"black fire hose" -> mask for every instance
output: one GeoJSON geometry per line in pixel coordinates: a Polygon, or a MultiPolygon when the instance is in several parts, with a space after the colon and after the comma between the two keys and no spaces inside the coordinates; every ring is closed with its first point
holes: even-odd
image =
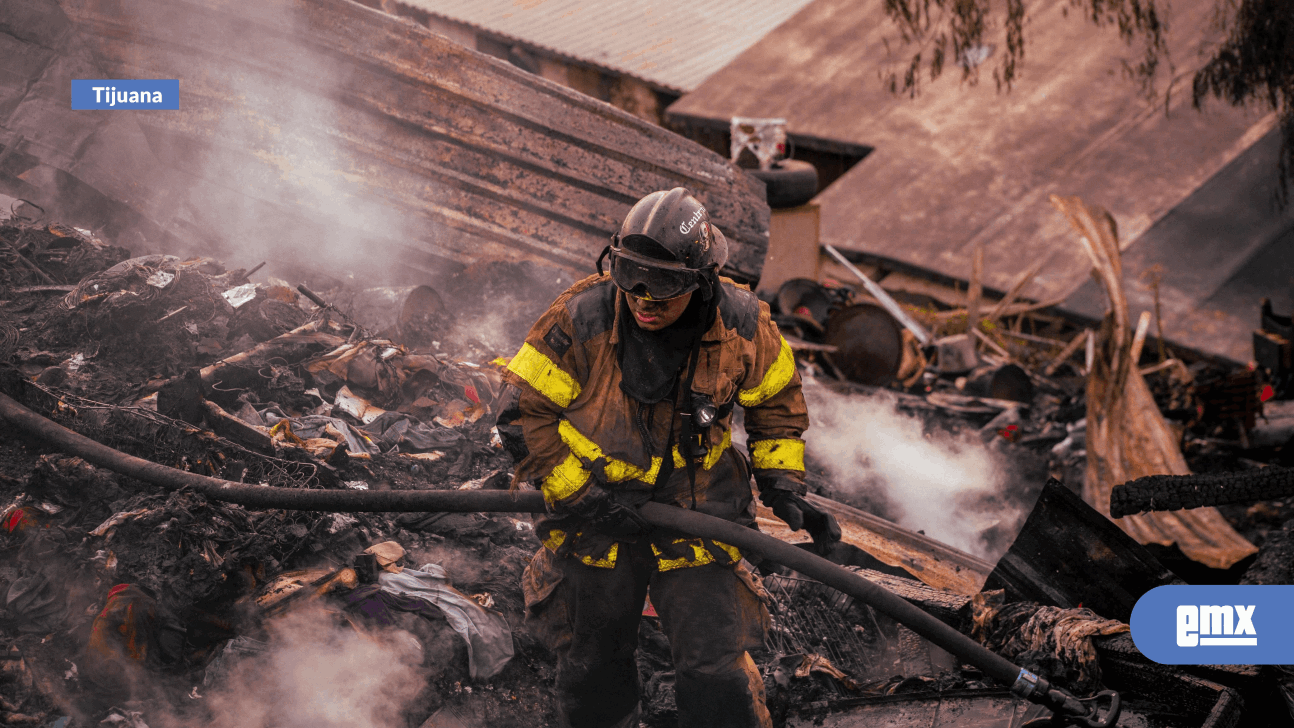
{"type": "MultiPolygon", "coordinates": [[[[658,503],[646,503],[639,512],[652,525],[734,545],[817,580],[871,606],[1002,683],[1010,684],[1013,694],[1049,708],[1061,722],[1093,728],[1114,727],[1121,710],[1119,694],[1109,690],[1081,700],[1003,658],[888,590],[812,553],[749,528],[700,513],[658,503]],[[1103,716],[1099,702],[1109,699],[1103,716]]],[[[343,512],[545,512],[542,495],[535,491],[393,491],[301,489],[241,484],[183,471],[125,454],[58,425],[0,393],[0,419],[68,453],[115,472],[170,489],[188,488],[213,499],[258,508],[343,512]]]]}

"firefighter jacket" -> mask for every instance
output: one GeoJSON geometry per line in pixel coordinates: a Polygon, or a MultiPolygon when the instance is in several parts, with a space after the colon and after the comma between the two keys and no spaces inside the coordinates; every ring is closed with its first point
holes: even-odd
{"type": "MultiPolygon", "coordinates": [[[[718,419],[700,435],[694,463],[695,485],[688,480],[686,462],[677,442],[681,428],[678,392],[655,404],[644,404],[627,396],[620,387],[621,371],[616,352],[624,297],[608,274],[582,279],[562,294],[531,329],[524,344],[508,364],[505,377],[520,390],[516,408],[526,448],[515,481],[538,482],[547,502],[559,512],[562,505],[579,501],[599,479],[636,506],[649,500],[676,505],[733,521],[754,522],[748,463],[732,446],[732,406],[742,405],[750,462],[761,487],[804,493],[804,443],[801,437],[809,422],[792,351],[771,320],[768,307],[751,292],[725,278],[715,321],[703,335],[691,388],[718,406],[718,419]]],[[[559,553],[572,553],[590,566],[614,567],[619,544],[591,533],[567,516],[542,521],[536,529],[547,547],[559,553]]],[[[713,562],[733,563],[741,557],[735,546],[655,533],[650,538],[661,570],[713,562]]]]}

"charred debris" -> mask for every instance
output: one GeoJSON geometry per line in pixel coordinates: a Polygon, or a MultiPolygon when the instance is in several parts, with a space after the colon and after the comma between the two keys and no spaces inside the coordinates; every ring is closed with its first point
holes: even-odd
{"type": "MultiPolygon", "coordinates": [[[[1149,662],[1133,646],[1126,623],[1138,595],[1166,583],[1294,583],[1294,433],[1288,317],[1256,305],[1255,367],[1237,367],[1165,344],[1146,319],[1129,322],[1116,275],[1106,276],[1113,314],[1104,322],[1079,322],[1017,297],[1030,273],[998,301],[981,298],[974,270],[965,307],[889,294],[855,280],[787,282],[769,301],[812,386],[847,396],[880,398],[934,430],[975,438],[1006,461],[1028,518],[985,529],[986,561],[871,516],[867,495],[837,487],[809,448],[812,487],[841,519],[846,541],[829,556],[1007,657],[1081,696],[1112,687],[1124,695],[1123,726],[1217,726],[1287,723],[1294,708],[1294,677],[1275,667],[1170,667],[1149,662]],[[1138,448],[1110,447],[1121,431],[1150,416],[1163,436],[1138,448]],[[1164,521],[1182,516],[1199,541],[1163,539],[1164,521]]],[[[41,726],[346,725],[462,726],[551,724],[552,658],[524,631],[520,574],[537,545],[528,514],[330,513],[244,508],[184,490],[166,491],[86,462],[5,425],[0,462],[0,724],[41,726]]],[[[570,279],[532,264],[479,264],[433,287],[376,288],[326,277],[284,281],[208,259],[139,255],[85,231],[40,219],[39,210],[20,210],[0,224],[0,392],[46,418],[129,455],[223,480],[293,488],[394,490],[507,489],[513,461],[494,425],[500,366],[531,322],[570,279]]],[[[1020,726],[1044,715],[993,680],[868,607],[810,579],[765,568],[773,631],[758,660],[777,725],[1020,726]]],[[[641,625],[639,658],[646,725],[669,726],[676,719],[668,646],[648,602],[641,625]]],[[[1117,271],[1117,242],[1080,200],[1054,201],[1080,232],[1097,270],[1117,271]]]]}

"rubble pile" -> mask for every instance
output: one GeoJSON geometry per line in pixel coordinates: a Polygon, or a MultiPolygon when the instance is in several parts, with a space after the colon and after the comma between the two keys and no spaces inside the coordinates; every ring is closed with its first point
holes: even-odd
{"type": "MultiPolygon", "coordinates": [[[[12,655],[0,692],[5,725],[238,725],[249,719],[235,708],[236,687],[255,674],[289,695],[322,675],[287,677],[276,670],[290,649],[302,649],[302,630],[343,651],[379,644],[371,670],[403,690],[388,694],[378,685],[348,706],[361,724],[418,726],[442,708],[492,724],[532,723],[550,713],[551,660],[515,626],[521,623],[520,575],[534,548],[529,517],[469,514],[356,514],[253,510],[183,491],[167,492],[59,453],[16,433],[0,443],[2,640],[12,655]],[[400,553],[393,559],[364,552],[386,542],[400,553]],[[403,595],[421,588],[422,600],[387,594],[388,581],[403,595]]],[[[494,433],[491,406],[500,381],[492,350],[480,363],[455,361],[427,342],[417,349],[366,330],[350,315],[280,281],[253,283],[244,269],[227,269],[214,260],[155,255],[136,257],[81,232],[15,220],[0,229],[5,253],[0,303],[7,366],[0,390],[41,414],[124,453],[225,480],[274,486],[372,489],[507,488],[511,461],[494,433]]],[[[264,706],[264,725],[312,724],[310,706],[264,706]]],[[[337,689],[367,682],[361,675],[336,675],[337,689]]]]}
{"type": "MultiPolygon", "coordinates": [[[[1251,668],[1247,679],[1234,674],[1149,666],[1125,637],[1132,602],[1118,603],[1110,596],[1136,584],[1132,599],[1159,584],[1294,584],[1289,562],[1294,524],[1294,488],[1286,470],[1294,457],[1294,407],[1288,396],[1288,325],[1267,300],[1255,303],[1255,362],[1239,366],[1155,339],[1151,314],[1129,321],[1119,282],[1117,238],[1098,231],[1081,201],[1056,199],[1053,203],[1090,228],[1079,232],[1092,253],[1111,249],[1105,280],[1115,314],[1098,323],[1057,314],[1054,302],[1030,303],[1016,296],[1039,268],[1027,271],[999,301],[984,302],[974,279],[960,306],[931,295],[887,291],[852,280],[792,279],[766,299],[807,374],[821,385],[846,396],[887,397],[898,411],[924,421],[926,433],[947,432],[977,438],[1013,466],[1007,499],[1034,510],[1025,524],[1008,527],[1002,539],[987,531],[982,540],[1000,560],[983,588],[1005,587],[1008,603],[987,611],[962,605],[953,623],[999,653],[1084,695],[1103,684],[1115,685],[1143,709],[1174,725],[1221,724],[1241,716],[1276,724],[1290,721],[1291,683],[1280,670],[1251,668]],[[1059,497],[1037,487],[1050,478],[1050,487],[1074,494],[1064,508],[1088,513],[1049,523],[1041,514],[1056,508],[1059,497]],[[1090,551],[1057,549],[1064,542],[1118,550],[1122,564],[1092,563],[1090,551]],[[1184,479],[1170,485],[1133,479],[1152,473],[1181,474],[1184,479]],[[1149,504],[1111,514],[1111,487],[1116,500],[1149,504]],[[984,633],[981,612],[994,614],[997,635],[984,633]],[[1169,690],[1186,702],[1158,701],[1155,690],[1169,690]],[[1179,518],[1186,529],[1158,525],[1179,518]],[[1100,665],[1119,666],[1100,678],[1100,665]],[[905,316],[885,315],[897,306],[905,316]],[[1058,665],[1061,654],[1076,658],[1058,665]]],[[[809,448],[810,485],[822,494],[882,514],[885,504],[816,476],[829,469],[809,448]]],[[[833,724],[861,726],[882,717],[902,721],[871,706],[833,724]]]]}
{"type": "MultiPolygon", "coordinates": [[[[859,328],[845,341],[832,344],[832,325],[842,313],[861,307],[876,307],[874,297],[832,279],[822,283],[794,278],[768,301],[805,370],[826,388],[849,395],[888,398],[899,412],[922,419],[929,430],[977,437],[1009,464],[1012,495],[1027,507],[1036,499],[1040,485],[1050,476],[1082,493],[1088,465],[1088,381],[1104,335],[1100,326],[1057,315],[1047,306],[1011,304],[1022,310],[1002,319],[982,314],[975,327],[968,324],[968,309],[951,307],[932,297],[895,294],[912,318],[925,327],[936,344],[924,348],[897,322],[887,319],[883,326],[859,328]],[[844,356],[871,358],[865,377],[839,367],[844,356]],[[895,330],[896,350],[863,339],[895,330]]],[[[1191,473],[1238,473],[1294,464],[1294,402],[1284,394],[1282,377],[1259,365],[1239,366],[1160,342],[1142,346],[1137,366],[1191,473]]],[[[1294,502],[1287,494],[1218,506],[1236,532],[1257,546],[1294,516],[1294,502]]],[[[818,493],[876,512],[878,505],[859,493],[839,491],[811,476],[818,493]]],[[[1149,544],[1156,555],[1184,569],[1198,569],[1176,549],[1149,544]]],[[[1002,552],[1015,535],[1009,528],[1003,537],[985,533],[991,551],[1002,552]]]]}
{"type": "MultiPolygon", "coordinates": [[[[185,490],[165,491],[57,451],[38,439],[15,433],[0,442],[0,724],[69,726],[316,725],[552,725],[553,658],[524,631],[520,574],[537,546],[526,514],[436,513],[329,513],[247,508],[185,490]]],[[[341,490],[507,489],[513,462],[494,426],[502,365],[542,307],[570,281],[531,266],[491,263],[466,269],[442,285],[383,289],[319,276],[299,286],[205,258],[138,256],[71,228],[16,218],[0,226],[0,391],[62,426],[129,455],[238,484],[341,490]]],[[[930,343],[894,327],[889,350],[859,338],[896,325],[865,308],[876,303],[846,287],[800,282],[771,302],[810,385],[855,397],[881,398],[934,430],[974,439],[1011,466],[1010,495],[1029,517],[986,525],[981,539],[998,563],[958,555],[981,572],[968,589],[860,542],[842,544],[827,555],[1056,684],[1085,695],[1109,686],[1123,691],[1126,713],[1149,725],[1192,725],[1286,711],[1288,676],[1259,669],[1192,671],[1149,664],[1127,637],[1129,583],[1148,588],[1175,580],[1275,583],[1289,575],[1292,496],[1219,507],[1258,553],[1224,568],[1194,562],[1175,545],[1139,544],[1079,498],[1088,464],[1089,375],[1100,352],[1101,332],[1034,306],[1005,300],[979,317],[929,301],[904,301],[905,310],[930,333],[930,343]]],[[[763,564],[772,624],[766,649],[756,655],[776,725],[859,725],[883,719],[907,726],[932,705],[1002,716],[1015,709],[1000,685],[873,609],[820,584],[763,564]]],[[[1265,375],[1165,347],[1146,347],[1136,362],[1193,472],[1253,470],[1294,458],[1294,411],[1264,389],[1265,375]]],[[[667,727],[677,721],[669,647],[649,602],[640,626],[644,724],[667,727]]],[[[807,458],[811,488],[819,495],[883,513],[884,506],[837,484],[812,446],[807,458]]],[[[837,504],[848,542],[868,515],[837,504]]],[[[892,527],[909,548],[926,548],[930,539],[892,527]]]]}

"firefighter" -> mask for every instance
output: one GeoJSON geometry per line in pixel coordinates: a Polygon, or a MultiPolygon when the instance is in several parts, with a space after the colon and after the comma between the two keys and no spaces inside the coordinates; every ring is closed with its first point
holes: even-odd
{"type": "Polygon", "coordinates": [[[542,490],[549,512],[535,527],[542,544],[523,575],[528,627],[558,655],[557,706],[563,722],[576,728],[638,725],[638,675],[635,657],[639,625],[648,590],[673,654],[680,726],[770,726],[762,679],[748,651],[763,645],[768,620],[763,589],[736,547],[648,527],[635,510],[646,501],[664,503],[748,525],[754,524],[752,474],[763,502],[794,531],[806,527],[820,545],[840,539],[835,519],[804,501],[803,457],[807,412],[792,351],[771,320],[768,307],[748,290],[717,274],[727,258],[727,242],[698,200],[682,187],[650,194],[635,204],[598,262],[598,272],[564,291],[535,325],[506,369],[512,403],[500,418],[501,435],[521,436],[516,482],[533,482],[542,490]],[[732,412],[743,406],[749,460],[732,445],[732,412]]]}

